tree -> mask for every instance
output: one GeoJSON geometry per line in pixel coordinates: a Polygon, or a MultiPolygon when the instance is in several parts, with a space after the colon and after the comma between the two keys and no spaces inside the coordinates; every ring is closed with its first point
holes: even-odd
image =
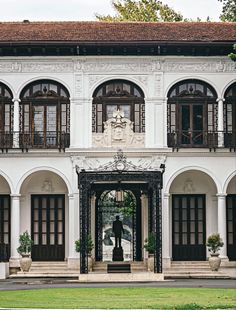
{"type": "MultiPolygon", "coordinates": [[[[228,55],[230,57],[232,61],[236,62],[236,53],[231,53],[228,55]]],[[[233,45],[233,50],[236,52],[236,44],[233,45]]],[[[236,65],[235,63],[235,67],[236,69],[236,65]]]]}
{"type": "Polygon", "coordinates": [[[220,19],[225,22],[236,22],[236,0],[217,0],[223,3],[222,14],[220,15],[220,19]]]}
{"type": "Polygon", "coordinates": [[[183,20],[183,16],[179,13],[176,12],[171,8],[167,5],[162,3],[161,1],[153,0],[113,0],[112,4],[118,15],[113,16],[109,15],[103,15],[95,14],[97,19],[100,21],[114,22],[127,21],[133,21],[154,22],[158,22],[162,21],[169,22],[178,22],[183,20]]]}

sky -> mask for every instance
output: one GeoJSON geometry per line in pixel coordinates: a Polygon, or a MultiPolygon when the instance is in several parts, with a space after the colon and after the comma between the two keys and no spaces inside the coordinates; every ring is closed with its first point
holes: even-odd
{"type": "MultiPolygon", "coordinates": [[[[96,20],[95,13],[108,15],[107,14],[115,15],[111,4],[111,0],[35,0],[0,0],[0,21],[22,21],[25,19],[32,21],[54,21],[58,20],[65,21],[69,20],[73,21],[84,20],[96,20]]],[[[167,4],[178,12],[181,12],[184,17],[195,19],[198,17],[205,21],[208,15],[212,21],[218,21],[221,12],[222,4],[217,0],[162,0],[163,3],[167,4]]]]}

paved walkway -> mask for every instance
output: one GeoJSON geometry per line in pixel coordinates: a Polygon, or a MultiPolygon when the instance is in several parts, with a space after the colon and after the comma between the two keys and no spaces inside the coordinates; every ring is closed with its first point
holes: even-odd
{"type": "Polygon", "coordinates": [[[119,287],[161,287],[184,288],[232,288],[236,288],[236,280],[232,280],[226,279],[227,280],[207,279],[186,279],[168,280],[160,282],[138,283],[80,283],[76,283],[72,281],[63,279],[62,280],[56,279],[47,279],[14,279],[0,280],[0,291],[9,290],[28,290],[33,289],[56,288],[96,288],[119,287]]]}

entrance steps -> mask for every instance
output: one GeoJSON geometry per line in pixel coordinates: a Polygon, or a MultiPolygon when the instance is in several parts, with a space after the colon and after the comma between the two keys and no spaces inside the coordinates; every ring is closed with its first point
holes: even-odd
{"type": "Polygon", "coordinates": [[[123,265],[130,264],[131,273],[142,272],[146,272],[147,270],[147,269],[143,262],[107,262],[95,262],[93,268],[93,272],[96,273],[107,273],[107,266],[110,265],[114,265],[118,264],[120,265],[125,264],[123,265]]]}
{"type": "Polygon", "coordinates": [[[78,278],[79,274],[79,269],[69,269],[67,263],[68,262],[32,262],[32,264],[29,272],[25,272],[19,271],[15,274],[10,275],[9,277],[12,278],[78,278]]]}
{"type": "Polygon", "coordinates": [[[176,278],[182,279],[186,278],[217,279],[227,279],[231,278],[224,272],[220,270],[222,269],[220,267],[219,271],[211,271],[208,261],[173,261],[175,262],[171,262],[171,267],[169,268],[165,268],[163,272],[164,272],[164,275],[165,279],[178,279],[176,278]]]}

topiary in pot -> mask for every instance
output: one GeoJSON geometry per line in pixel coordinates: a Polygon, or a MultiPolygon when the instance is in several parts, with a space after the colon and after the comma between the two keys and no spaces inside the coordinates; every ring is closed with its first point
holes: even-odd
{"type": "Polygon", "coordinates": [[[148,237],[148,238],[145,239],[145,242],[144,247],[149,254],[148,261],[148,271],[154,271],[154,253],[156,249],[156,238],[154,233],[150,233],[148,237]]]}
{"type": "MultiPolygon", "coordinates": [[[[88,270],[91,271],[92,271],[93,265],[93,261],[91,255],[91,253],[94,247],[94,245],[91,235],[89,234],[86,239],[86,249],[88,256],[88,270]]],[[[75,241],[75,248],[76,252],[80,252],[81,250],[81,243],[80,239],[79,239],[75,241]]]]}
{"type": "Polygon", "coordinates": [[[221,263],[221,259],[218,252],[220,249],[224,244],[218,233],[210,235],[207,239],[207,246],[211,256],[209,259],[209,264],[211,268],[212,271],[218,271],[219,268],[221,263]]]}
{"type": "Polygon", "coordinates": [[[20,261],[20,266],[22,271],[24,272],[28,272],[30,269],[32,262],[32,260],[30,256],[31,254],[33,243],[33,241],[30,236],[27,230],[24,233],[20,235],[19,239],[19,243],[20,245],[17,249],[18,252],[22,257],[20,261]]]}

